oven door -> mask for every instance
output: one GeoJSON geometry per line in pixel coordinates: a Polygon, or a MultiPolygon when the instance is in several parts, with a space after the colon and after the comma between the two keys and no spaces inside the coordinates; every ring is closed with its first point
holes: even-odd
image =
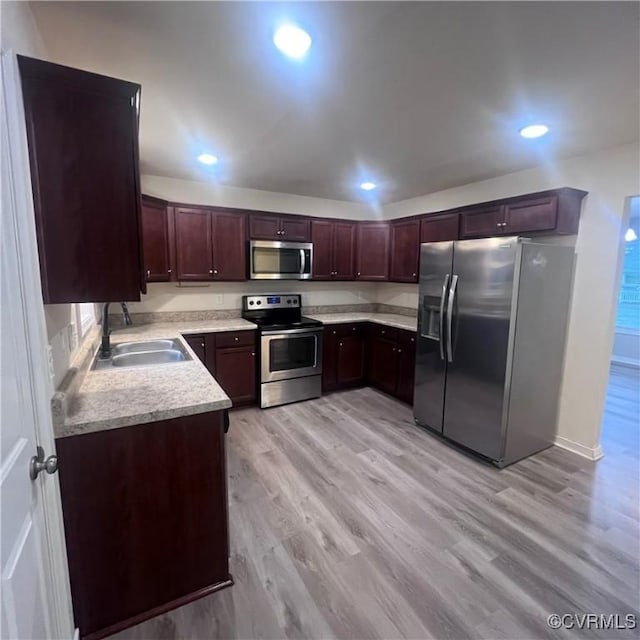
{"type": "Polygon", "coordinates": [[[296,329],[261,333],[261,383],[270,382],[322,374],[322,328],[317,329],[296,329]]]}
{"type": "Polygon", "coordinates": [[[310,279],[312,272],[312,243],[306,243],[270,241],[254,241],[250,241],[250,279],[310,279]]]}

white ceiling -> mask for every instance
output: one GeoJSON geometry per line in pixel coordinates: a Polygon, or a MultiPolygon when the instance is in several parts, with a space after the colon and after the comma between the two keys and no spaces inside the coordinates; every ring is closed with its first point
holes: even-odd
{"type": "Polygon", "coordinates": [[[383,202],[395,201],[537,165],[554,157],[574,155],[638,140],[639,118],[640,3],[631,2],[357,2],[35,2],[31,6],[53,61],[142,83],[141,169],[146,174],[197,180],[214,180],[235,186],[345,200],[364,199],[356,184],[366,177],[382,185],[376,196],[383,202]],[[288,16],[310,32],[314,43],[303,64],[283,59],[271,43],[275,24],[288,16]],[[516,130],[530,121],[544,121],[553,131],[538,142],[521,140],[516,130]],[[214,171],[198,165],[194,157],[206,149],[222,159],[214,171]]]}

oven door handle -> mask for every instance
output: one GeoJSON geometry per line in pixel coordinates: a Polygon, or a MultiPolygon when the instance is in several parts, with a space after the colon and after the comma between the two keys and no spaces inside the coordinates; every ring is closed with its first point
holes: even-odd
{"type": "Polygon", "coordinates": [[[306,268],[306,254],[305,249],[300,249],[300,257],[301,261],[300,274],[301,275],[305,274],[306,268]]]}
{"type": "Polygon", "coordinates": [[[261,336],[273,336],[295,334],[322,334],[322,328],[301,328],[299,329],[294,329],[265,331],[261,331],[261,336]]]}

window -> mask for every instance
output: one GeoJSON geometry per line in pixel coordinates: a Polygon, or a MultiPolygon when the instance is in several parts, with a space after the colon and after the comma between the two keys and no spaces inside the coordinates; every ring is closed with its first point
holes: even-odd
{"type": "Polygon", "coordinates": [[[76,322],[78,337],[78,341],[81,341],[88,331],[95,323],[95,307],[93,303],[80,303],[76,305],[76,322]]]}
{"type": "Polygon", "coordinates": [[[621,287],[619,295],[616,328],[640,331],[640,197],[632,199],[630,220],[625,236],[624,258],[621,287]]]}

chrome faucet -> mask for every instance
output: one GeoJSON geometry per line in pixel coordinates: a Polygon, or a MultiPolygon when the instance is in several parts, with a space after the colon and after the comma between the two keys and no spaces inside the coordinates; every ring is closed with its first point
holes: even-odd
{"type": "MultiPolygon", "coordinates": [[[[109,302],[103,304],[102,323],[102,335],[101,346],[99,352],[99,359],[107,359],[111,357],[110,335],[111,331],[109,325],[109,302]]],[[[130,316],[126,302],[121,302],[122,311],[125,325],[129,326],[133,324],[132,320],[130,316]]]]}

